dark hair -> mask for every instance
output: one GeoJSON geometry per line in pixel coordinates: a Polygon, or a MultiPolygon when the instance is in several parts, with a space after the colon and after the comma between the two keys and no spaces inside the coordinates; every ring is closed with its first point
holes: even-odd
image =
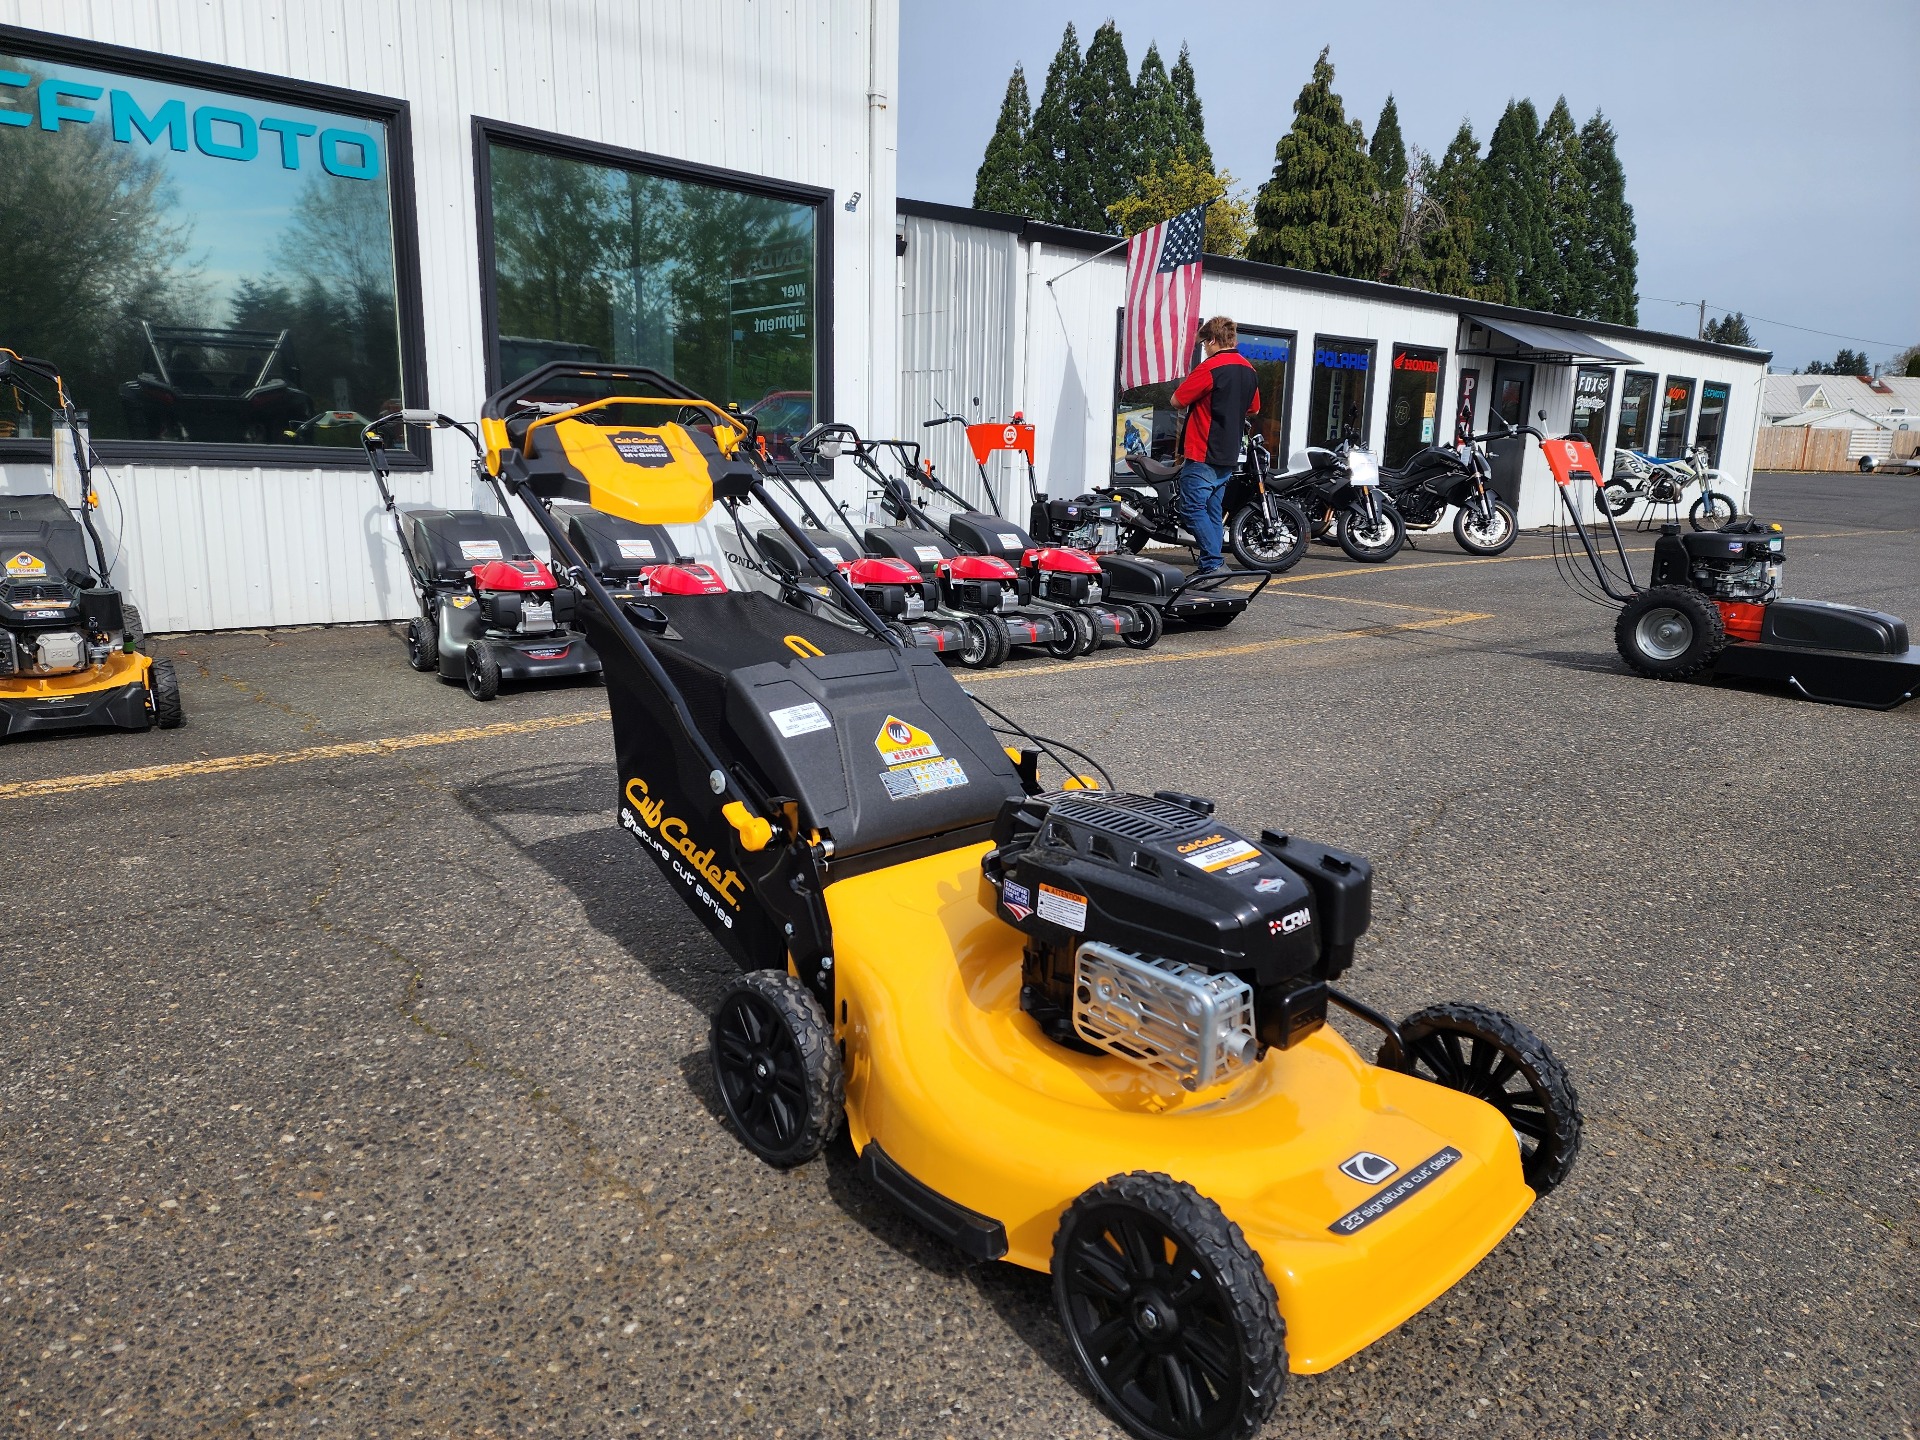
{"type": "Polygon", "coordinates": [[[1221,315],[1210,318],[1199,329],[1199,339],[1226,348],[1234,346],[1237,340],[1237,326],[1235,321],[1229,317],[1221,315]]]}

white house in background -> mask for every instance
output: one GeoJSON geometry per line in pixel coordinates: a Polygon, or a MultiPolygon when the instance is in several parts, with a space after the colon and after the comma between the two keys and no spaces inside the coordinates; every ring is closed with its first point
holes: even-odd
{"type": "Polygon", "coordinates": [[[1845,430],[1849,432],[1848,458],[1867,456],[1882,459],[1890,456],[1897,433],[1920,428],[1920,377],[1883,376],[1879,377],[1779,374],[1765,376],[1761,420],[1764,425],[1845,430]]]}

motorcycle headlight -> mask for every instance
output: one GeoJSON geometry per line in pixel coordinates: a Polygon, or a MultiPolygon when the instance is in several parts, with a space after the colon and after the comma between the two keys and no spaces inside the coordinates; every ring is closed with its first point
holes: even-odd
{"type": "Polygon", "coordinates": [[[1378,483],[1379,475],[1379,466],[1377,460],[1367,450],[1355,449],[1349,452],[1347,458],[1350,480],[1354,485],[1373,485],[1378,483]]]}

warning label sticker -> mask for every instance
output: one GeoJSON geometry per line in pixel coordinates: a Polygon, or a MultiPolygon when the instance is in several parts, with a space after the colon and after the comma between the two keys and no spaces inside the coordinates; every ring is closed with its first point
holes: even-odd
{"type": "Polygon", "coordinates": [[[1246,861],[1258,862],[1260,853],[1256,847],[1237,837],[1228,837],[1216,834],[1197,841],[1187,842],[1180,846],[1186,862],[1208,872],[1222,870],[1237,866],[1246,861]]]}
{"type": "Polygon", "coordinates": [[[1019,534],[1004,532],[998,532],[997,537],[1000,547],[1005,550],[1017,552],[1023,550],[1022,538],[1019,534]]]}
{"type": "Polygon", "coordinates": [[[498,560],[503,558],[503,553],[499,542],[492,540],[464,540],[459,542],[462,558],[468,561],[498,560]]]}
{"type": "Polygon", "coordinates": [[[824,558],[837,565],[845,562],[845,558],[839,549],[830,545],[822,545],[817,547],[824,558]]]}
{"type": "Polygon", "coordinates": [[[626,559],[652,560],[656,558],[654,546],[650,540],[623,538],[617,541],[621,556],[626,559]]]}
{"type": "Polygon", "coordinates": [[[938,547],[921,545],[917,545],[913,547],[916,555],[921,562],[928,563],[936,563],[943,557],[938,547]]]}
{"type": "Polygon", "coordinates": [[[897,767],[884,772],[880,777],[891,798],[895,800],[960,787],[969,783],[964,770],[955,758],[941,758],[897,767]]]}
{"type": "Polygon", "coordinates": [[[1038,888],[1036,911],[1040,918],[1077,932],[1085,931],[1088,901],[1086,896],[1043,883],[1038,888]]]}
{"type": "Polygon", "coordinates": [[[46,564],[42,559],[28,552],[22,551],[8,558],[5,563],[6,574],[11,577],[42,576],[46,575],[46,564]]]}
{"type": "Polygon", "coordinates": [[[884,722],[874,743],[885,764],[891,767],[901,766],[939,757],[942,753],[939,746],[927,732],[890,714],[884,722]]]}
{"type": "Polygon", "coordinates": [[[790,738],[830,728],[831,722],[823,708],[817,702],[807,702],[802,704],[772,711],[770,717],[782,735],[790,738]]]}
{"type": "Polygon", "coordinates": [[[623,432],[609,436],[609,442],[624,461],[641,466],[656,467],[672,463],[673,456],[664,439],[660,435],[644,432],[623,432]]]}

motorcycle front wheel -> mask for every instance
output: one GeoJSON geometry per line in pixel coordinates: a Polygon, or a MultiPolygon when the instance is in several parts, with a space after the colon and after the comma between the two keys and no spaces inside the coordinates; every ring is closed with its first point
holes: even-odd
{"type": "Polygon", "coordinates": [[[1729,496],[1708,490],[1694,503],[1689,512],[1689,522],[1695,531],[1714,530],[1737,519],[1737,508],[1729,496]]]}
{"type": "Polygon", "coordinates": [[[1276,573],[1287,571],[1303,557],[1308,543],[1308,526],[1305,514],[1291,502],[1274,498],[1267,502],[1271,519],[1258,502],[1246,505],[1233,514],[1229,528],[1229,545],[1236,559],[1245,567],[1276,573]]]}
{"type": "Polygon", "coordinates": [[[1515,513],[1505,501],[1489,498],[1489,511],[1485,516],[1473,514],[1470,509],[1462,508],[1457,511],[1453,528],[1457,544],[1465,551],[1476,556],[1494,556],[1503,553],[1515,543],[1518,534],[1515,513]]]}
{"type": "Polygon", "coordinates": [[[1347,508],[1340,513],[1337,539],[1341,548],[1351,559],[1363,563],[1379,563],[1388,560],[1400,551],[1405,541],[1405,527],[1401,516],[1393,506],[1384,503],[1379,506],[1377,519],[1370,519],[1362,508],[1347,508]]]}

